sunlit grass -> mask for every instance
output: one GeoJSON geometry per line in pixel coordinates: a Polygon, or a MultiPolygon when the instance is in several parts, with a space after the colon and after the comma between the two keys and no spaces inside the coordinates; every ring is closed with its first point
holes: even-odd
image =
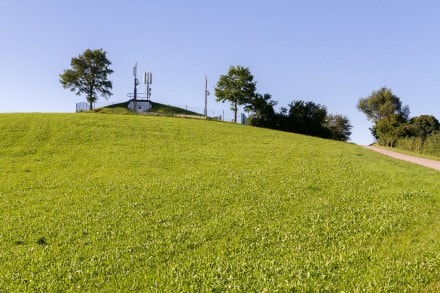
{"type": "Polygon", "coordinates": [[[130,115],[64,114],[2,114],[0,118],[0,264],[0,291],[152,291],[165,292],[188,291],[325,291],[366,291],[436,290],[440,281],[439,173],[434,171],[388,158],[354,145],[256,128],[216,122],[130,115]]]}

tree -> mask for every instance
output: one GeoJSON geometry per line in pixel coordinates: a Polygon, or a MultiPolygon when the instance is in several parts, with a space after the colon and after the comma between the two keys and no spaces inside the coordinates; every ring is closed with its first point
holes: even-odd
{"type": "Polygon", "coordinates": [[[419,115],[421,116],[411,118],[409,122],[408,128],[410,136],[414,136],[420,138],[420,139],[422,143],[423,144],[427,137],[440,130],[440,124],[439,122],[434,116],[430,115],[419,115]]]}
{"type": "Polygon", "coordinates": [[[287,131],[303,134],[322,137],[328,137],[329,135],[328,130],[324,126],[327,115],[327,111],[325,107],[319,104],[315,104],[314,102],[295,101],[289,105],[287,121],[288,119],[288,124],[284,126],[287,127],[287,131]]]}
{"type": "Polygon", "coordinates": [[[406,125],[406,121],[402,120],[402,117],[398,115],[392,115],[382,119],[376,122],[373,128],[373,132],[380,145],[384,145],[390,147],[394,147],[398,139],[404,136],[406,125]]]}
{"type": "Polygon", "coordinates": [[[394,95],[391,90],[385,87],[383,87],[377,91],[373,91],[368,98],[360,98],[356,107],[365,114],[366,114],[367,118],[374,123],[382,119],[391,117],[392,115],[396,115],[401,116],[404,120],[408,120],[409,112],[409,106],[402,106],[402,101],[401,103],[400,98],[394,95]]]}
{"type": "Polygon", "coordinates": [[[326,121],[326,127],[330,130],[332,138],[332,139],[342,141],[348,141],[350,137],[351,133],[352,126],[347,116],[345,116],[338,114],[331,114],[327,116],[326,121]]]}
{"type": "Polygon", "coordinates": [[[84,53],[75,58],[71,58],[71,69],[64,70],[64,71],[60,76],[60,82],[64,89],[69,89],[77,95],[86,94],[86,99],[90,104],[90,110],[93,110],[93,104],[98,98],[98,94],[100,94],[107,99],[111,95],[112,83],[107,76],[114,72],[109,67],[111,63],[106,56],[106,52],[101,49],[97,50],[93,50],[87,49],[84,53]]]}
{"type": "Polygon", "coordinates": [[[237,117],[238,105],[243,105],[249,102],[250,99],[255,96],[256,84],[253,80],[253,76],[250,72],[249,68],[240,66],[232,66],[230,67],[227,75],[221,75],[219,79],[215,88],[215,94],[217,98],[217,102],[224,102],[226,101],[231,102],[231,110],[234,111],[234,122],[237,122],[237,117]]]}
{"type": "Polygon", "coordinates": [[[277,103],[276,101],[272,100],[272,96],[266,93],[265,95],[257,94],[249,100],[247,105],[245,106],[245,110],[252,113],[250,116],[250,124],[254,126],[269,128],[274,128],[274,116],[275,114],[274,107],[277,103]]]}
{"type": "Polygon", "coordinates": [[[408,122],[409,112],[409,106],[402,106],[400,98],[394,95],[391,90],[383,86],[381,89],[372,92],[368,98],[360,98],[357,105],[358,110],[364,113],[370,121],[374,123],[373,127],[370,129],[374,137],[378,140],[380,144],[385,144],[393,146],[396,140],[404,133],[403,130],[404,125],[408,122]]]}

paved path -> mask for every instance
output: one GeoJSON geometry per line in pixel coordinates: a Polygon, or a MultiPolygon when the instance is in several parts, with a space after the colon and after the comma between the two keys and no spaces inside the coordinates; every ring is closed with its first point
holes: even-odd
{"type": "Polygon", "coordinates": [[[391,151],[377,147],[373,146],[363,146],[366,148],[375,151],[393,158],[406,161],[420,165],[433,169],[438,170],[440,171],[440,161],[432,160],[403,154],[391,151]]]}

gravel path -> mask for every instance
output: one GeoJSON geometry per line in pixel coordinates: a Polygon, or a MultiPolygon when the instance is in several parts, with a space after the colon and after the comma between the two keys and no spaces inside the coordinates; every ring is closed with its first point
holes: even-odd
{"type": "Polygon", "coordinates": [[[433,169],[438,170],[440,171],[440,161],[432,160],[403,154],[383,149],[378,147],[372,146],[363,146],[366,148],[375,151],[393,158],[406,161],[420,165],[433,169]]]}

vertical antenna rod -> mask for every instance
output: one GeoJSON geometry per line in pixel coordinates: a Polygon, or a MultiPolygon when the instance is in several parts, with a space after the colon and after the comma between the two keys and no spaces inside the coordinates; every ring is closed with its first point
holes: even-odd
{"type": "Polygon", "coordinates": [[[209,93],[208,89],[207,85],[208,86],[207,76],[205,74],[205,101],[204,116],[207,117],[207,98],[210,93],[209,93]]]}
{"type": "Polygon", "coordinates": [[[138,83],[137,76],[137,63],[136,61],[134,68],[133,67],[134,83],[134,102],[136,102],[137,98],[137,87],[138,83]]]}

